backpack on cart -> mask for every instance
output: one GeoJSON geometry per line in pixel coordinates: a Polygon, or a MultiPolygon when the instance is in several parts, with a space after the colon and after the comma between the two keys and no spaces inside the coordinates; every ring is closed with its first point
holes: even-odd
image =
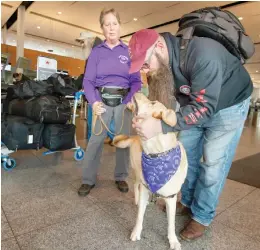
{"type": "Polygon", "coordinates": [[[220,43],[232,54],[240,60],[243,65],[246,61],[246,60],[252,57],[255,51],[254,43],[251,39],[246,33],[244,27],[236,16],[230,12],[226,10],[222,10],[216,7],[209,7],[194,11],[188,14],[182,16],[179,22],[179,28],[176,34],[177,37],[181,37],[180,56],[180,67],[183,74],[184,72],[184,66],[186,55],[187,50],[190,40],[195,36],[200,37],[204,37],[212,39],[220,43]]]}
{"type": "Polygon", "coordinates": [[[42,133],[44,128],[44,124],[38,123],[31,120],[25,117],[15,116],[10,115],[6,115],[2,117],[1,126],[1,140],[6,146],[10,150],[39,149],[43,147],[42,133]]]}
{"type": "Polygon", "coordinates": [[[71,76],[59,74],[55,73],[48,78],[47,81],[49,84],[53,85],[53,89],[55,94],[63,96],[71,96],[75,94],[78,90],[74,83],[72,78],[71,77],[71,76]]]}

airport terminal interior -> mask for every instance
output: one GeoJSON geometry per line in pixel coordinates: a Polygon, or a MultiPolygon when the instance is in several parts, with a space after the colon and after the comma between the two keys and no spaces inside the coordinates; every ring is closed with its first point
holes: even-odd
{"type": "MultiPolygon", "coordinates": [[[[174,35],[177,31],[179,19],[186,13],[202,8],[215,6],[229,11],[236,15],[253,41],[255,48],[255,53],[245,64],[254,85],[249,110],[240,141],[218,205],[215,218],[202,237],[194,241],[189,242],[179,239],[183,250],[260,250],[260,28],[260,2],[204,1],[154,1],[150,2],[64,1],[1,1],[1,108],[2,139],[8,140],[3,135],[4,104],[7,94],[6,90],[21,76],[31,81],[45,80],[54,73],[58,73],[66,79],[70,78],[75,86],[84,73],[86,57],[81,39],[84,34],[86,40],[97,37],[104,40],[99,21],[99,15],[103,8],[114,8],[119,12],[121,19],[121,39],[127,46],[132,35],[137,31],[145,28],[154,29],[158,32],[169,32],[174,35]]],[[[96,185],[87,197],[78,196],[78,190],[82,183],[82,169],[84,162],[81,156],[88,157],[85,153],[89,137],[90,111],[89,106],[84,96],[78,96],[74,95],[64,95],[75,121],[75,131],[77,146],[63,151],[51,152],[46,148],[21,150],[8,149],[3,143],[1,149],[1,250],[35,250],[39,249],[50,250],[147,250],[163,250],[169,249],[167,234],[167,215],[162,209],[163,201],[159,199],[148,204],[145,214],[141,241],[130,241],[131,232],[135,225],[138,207],[134,203],[134,172],[131,168],[127,180],[129,187],[129,193],[120,193],[114,182],[115,154],[116,148],[112,145],[110,135],[106,138],[96,185]]],[[[176,216],[176,233],[177,237],[189,219],[188,216],[176,216]]],[[[141,71],[142,89],[149,88],[145,73],[141,71]]],[[[76,91],[82,90],[80,85],[76,91]]]]}

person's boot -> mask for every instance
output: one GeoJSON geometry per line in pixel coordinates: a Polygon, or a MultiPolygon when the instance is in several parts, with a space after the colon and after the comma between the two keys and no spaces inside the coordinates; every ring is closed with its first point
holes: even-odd
{"type": "Polygon", "coordinates": [[[83,184],[82,184],[78,191],[78,195],[81,196],[86,196],[90,193],[91,189],[95,187],[95,185],[83,184]]]}
{"type": "Polygon", "coordinates": [[[182,216],[191,215],[192,213],[191,209],[183,205],[179,202],[177,202],[176,207],[176,215],[178,216],[182,216]]]}
{"type": "MultiPolygon", "coordinates": [[[[191,215],[192,213],[190,208],[186,207],[179,202],[177,202],[176,207],[176,216],[182,216],[191,215]]],[[[163,210],[163,212],[166,212],[166,205],[164,205],[163,210]]]]}
{"type": "Polygon", "coordinates": [[[191,241],[200,238],[204,233],[207,227],[199,223],[194,220],[191,220],[181,232],[180,235],[181,238],[186,241],[191,241]]]}
{"type": "Polygon", "coordinates": [[[124,181],[115,181],[115,183],[120,192],[127,193],[129,189],[128,184],[124,181]]]}

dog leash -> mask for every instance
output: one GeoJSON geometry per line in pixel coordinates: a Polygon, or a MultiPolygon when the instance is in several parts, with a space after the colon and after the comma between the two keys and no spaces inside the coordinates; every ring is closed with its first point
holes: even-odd
{"type": "Polygon", "coordinates": [[[92,130],[92,133],[97,136],[101,135],[103,132],[104,128],[111,134],[115,136],[119,135],[120,134],[122,130],[124,125],[124,121],[125,111],[127,108],[127,107],[126,105],[123,111],[122,117],[122,121],[121,126],[118,133],[113,133],[106,124],[103,119],[101,115],[96,115],[94,114],[92,130]],[[99,120],[101,125],[101,127],[100,131],[96,133],[95,130],[97,120],[99,120]]]}

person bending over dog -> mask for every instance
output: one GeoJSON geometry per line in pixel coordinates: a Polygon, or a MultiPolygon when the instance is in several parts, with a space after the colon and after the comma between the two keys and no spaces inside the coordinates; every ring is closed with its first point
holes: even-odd
{"type": "MultiPolygon", "coordinates": [[[[83,183],[77,192],[81,196],[86,196],[95,185],[97,173],[103,149],[103,145],[107,134],[107,129],[113,118],[115,121],[115,132],[130,135],[131,123],[131,115],[130,111],[126,109],[126,105],[131,99],[134,93],[141,89],[141,80],[140,71],[129,75],[130,61],[128,47],[120,39],[120,21],[119,14],[113,9],[101,11],[100,20],[100,24],[106,39],[103,43],[97,46],[91,51],[86,68],[86,72],[83,83],[84,87],[85,95],[88,101],[92,106],[94,118],[91,136],[87,146],[83,172],[83,183]]],[[[129,162],[129,150],[116,148],[116,166],[114,175],[117,187],[122,192],[128,192],[128,185],[125,180],[128,176],[129,162]]]]}
{"type": "Polygon", "coordinates": [[[180,71],[180,38],[167,33],[159,34],[154,30],[145,29],[137,32],[131,38],[129,45],[131,60],[130,73],[136,72],[143,68],[149,75],[149,99],[153,99],[153,94],[164,95],[162,89],[174,82],[175,88],[175,95],[180,105],[179,111],[176,112],[177,124],[173,127],[155,118],[146,116],[137,117],[133,119],[133,126],[142,139],[149,139],[161,133],[179,132],[179,140],[183,145],[186,151],[189,165],[187,176],[181,190],[182,197],[180,202],[177,206],[178,214],[190,214],[192,219],[181,232],[181,238],[190,241],[203,235],[206,228],[212,221],[216,213],[216,208],[238,144],[248,112],[250,97],[253,87],[249,74],[238,59],[226,50],[224,46],[213,39],[197,37],[193,37],[189,45],[186,56],[185,65],[186,79],[180,71]],[[142,118],[142,122],[136,122],[142,118]]]}

